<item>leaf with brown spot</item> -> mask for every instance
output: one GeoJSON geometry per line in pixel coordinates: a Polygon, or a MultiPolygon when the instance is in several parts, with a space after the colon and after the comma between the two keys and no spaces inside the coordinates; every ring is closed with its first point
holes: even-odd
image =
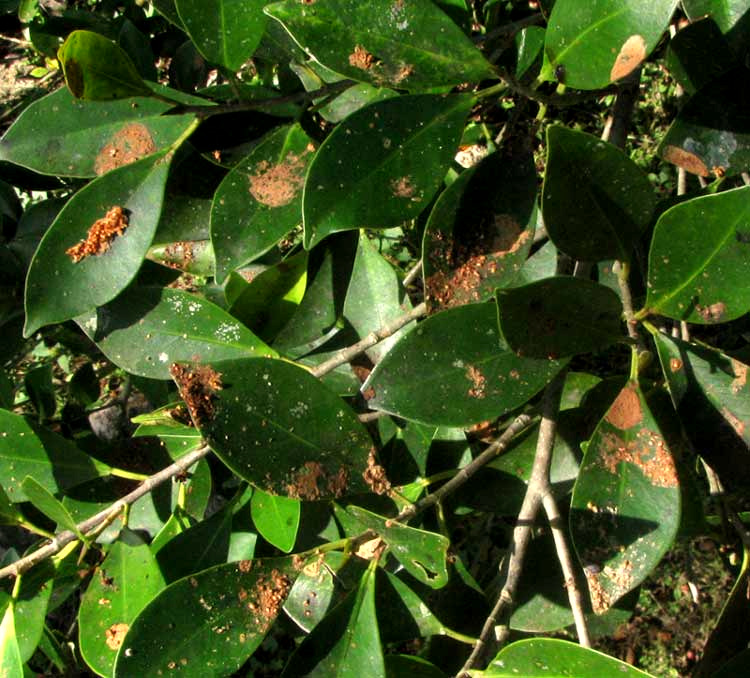
{"type": "Polygon", "coordinates": [[[694,153],[673,145],[667,145],[662,147],[661,152],[661,156],[667,161],[691,173],[704,177],[708,177],[709,173],[708,169],[702,159],[694,153]]]}
{"type": "Polygon", "coordinates": [[[643,37],[636,34],[629,37],[623,44],[615,60],[610,73],[610,80],[615,81],[623,78],[627,76],[640,66],[647,56],[647,46],[643,37]]]}
{"type": "Polygon", "coordinates": [[[595,612],[601,614],[625,594],[640,584],[671,546],[680,524],[681,493],[677,467],[663,435],[637,383],[630,381],[621,391],[597,427],[587,445],[573,492],[570,519],[571,536],[580,561],[587,569],[587,578],[595,612]]]}
{"type": "Polygon", "coordinates": [[[157,151],[150,130],[144,124],[133,122],[125,125],[113,135],[110,141],[104,145],[96,158],[94,168],[97,175],[103,174],[116,168],[136,161],[157,151]]]}

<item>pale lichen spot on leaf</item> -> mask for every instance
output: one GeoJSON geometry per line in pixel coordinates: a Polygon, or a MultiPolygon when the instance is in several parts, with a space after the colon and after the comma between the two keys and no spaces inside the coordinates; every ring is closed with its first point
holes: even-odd
{"type": "Polygon", "coordinates": [[[634,71],[644,60],[647,54],[647,47],[645,39],[641,35],[635,34],[629,37],[623,44],[615,60],[610,73],[610,80],[615,81],[625,77],[634,71]]]}
{"type": "Polygon", "coordinates": [[[394,196],[402,198],[410,199],[414,201],[418,201],[421,199],[416,196],[416,188],[413,183],[411,177],[407,176],[403,176],[392,180],[391,179],[390,186],[394,196]]]}
{"type": "Polygon", "coordinates": [[[141,123],[128,123],[112,136],[109,142],[103,146],[96,158],[94,168],[96,174],[101,175],[117,168],[134,162],[153,153],[157,150],[150,131],[147,126],[141,123]]]}
{"type": "Polygon", "coordinates": [[[717,323],[722,321],[726,313],[727,309],[726,304],[720,301],[706,306],[696,305],[696,310],[703,320],[708,323],[717,323]]]}
{"type": "Polygon", "coordinates": [[[705,177],[709,177],[709,171],[704,162],[697,155],[679,147],[672,145],[668,145],[663,150],[662,155],[665,160],[693,174],[705,177]]]}

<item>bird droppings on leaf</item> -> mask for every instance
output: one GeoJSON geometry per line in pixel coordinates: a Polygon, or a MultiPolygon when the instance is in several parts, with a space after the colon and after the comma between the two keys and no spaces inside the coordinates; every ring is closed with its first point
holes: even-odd
{"type": "Polygon", "coordinates": [[[276,164],[272,164],[265,160],[258,163],[255,167],[255,172],[249,176],[249,190],[252,196],[261,204],[274,208],[282,207],[291,203],[297,196],[304,183],[305,165],[304,156],[310,151],[309,147],[299,155],[289,152],[284,160],[276,164]]]}
{"type": "Polygon", "coordinates": [[[265,631],[275,619],[289,592],[292,582],[288,576],[274,568],[268,576],[263,575],[259,576],[252,596],[253,600],[247,604],[247,609],[254,614],[256,623],[261,631],[265,631]]]}
{"type": "Polygon", "coordinates": [[[110,626],[105,632],[105,641],[107,645],[111,650],[115,651],[119,649],[129,628],[129,625],[124,623],[117,623],[110,626]]]}
{"type": "Polygon", "coordinates": [[[721,322],[725,315],[727,308],[725,302],[717,302],[707,306],[696,305],[696,310],[703,320],[708,323],[716,323],[721,322]]]}
{"type": "Polygon", "coordinates": [[[348,58],[349,64],[353,67],[362,70],[369,70],[376,61],[375,57],[361,45],[356,44],[353,51],[348,58]]]}
{"type": "Polygon", "coordinates": [[[632,428],[639,424],[643,418],[643,414],[640,399],[635,385],[630,384],[622,390],[610,408],[606,415],[606,420],[613,426],[621,430],[627,430],[632,428]]]}
{"type": "Polygon", "coordinates": [[[371,449],[368,455],[367,466],[362,475],[365,482],[375,494],[381,495],[388,494],[391,489],[391,484],[387,477],[384,467],[377,463],[377,461],[374,449],[371,449]]]}
{"type": "Polygon", "coordinates": [[[128,123],[124,127],[114,134],[110,140],[101,150],[96,157],[94,170],[97,175],[101,175],[112,170],[136,161],[153,153],[157,150],[149,129],[141,123],[128,123]]]}
{"type": "Polygon", "coordinates": [[[731,384],[731,389],[734,394],[738,393],[745,387],[747,383],[748,365],[734,359],[731,359],[731,363],[733,371],[734,378],[731,384]]]}
{"type": "Polygon", "coordinates": [[[292,480],[286,484],[287,495],[291,498],[312,501],[318,500],[326,496],[340,497],[345,493],[348,487],[349,475],[348,469],[344,466],[339,467],[336,473],[328,474],[322,464],[316,461],[307,461],[302,468],[292,474],[292,480]]]}
{"type": "Polygon", "coordinates": [[[213,419],[215,412],[215,394],[223,388],[220,374],[207,365],[182,365],[174,362],[170,367],[170,372],[178,387],[181,396],[187,406],[191,416],[196,425],[200,426],[213,419]]]}
{"type": "Polygon", "coordinates": [[[128,218],[121,206],[115,206],[108,210],[105,216],[95,221],[88,231],[86,239],[67,249],[66,253],[75,264],[90,256],[98,256],[107,251],[116,236],[121,236],[129,225],[128,218]]]}
{"type": "Polygon", "coordinates": [[[610,80],[615,81],[625,77],[638,68],[647,56],[647,47],[646,42],[641,35],[634,34],[627,39],[622,46],[615,60],[610,73],[610,80]]]}
{"type": "Polygon", "coordinates": [[[709,171],[704,162],[695,154],[673,145],[669,145],[664,148],[662,155],[666,161],[684,169],[689,172],[704,177],[709,177],[709,171]]]}
{"type": "Polygon", "coordinates": [[[486,378],[479,369],[469,364],[466,368],[465,376],[472,384],[467,393],[469,397],[480,399],[484,398],[486,395],[486,378]]]}
{"type": "Polygon", "coordinates": [[[635,439],[627,441],[612,433],[602,434],[599,459],[602,466],[612,474],[617,474],[619,464],[623,462],[637,466],[652,485],[667,488],[677,487],[679,482],[675,464],[662,436],[656,432],[643,428],[638,433],[635,439]]]}

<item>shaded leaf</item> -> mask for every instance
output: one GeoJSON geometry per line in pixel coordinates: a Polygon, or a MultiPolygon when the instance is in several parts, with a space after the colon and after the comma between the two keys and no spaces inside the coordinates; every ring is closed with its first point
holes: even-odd
{"type": "Polygon", "coordinates": [[[574,545],[585,571],[594,613],[601,614],[626,593],[640,584],[671,546],[680,524],[680,488],[676,466],[665,440],[637,384],[630,381],[622,390],[597,427],[586,448],[579,475],[576,481],[571,504],[570,529],[574,545]]]}
{"type": "Polygon", "coordinates": [[[22,678],[24,675],[23,665],[17,640],[16,635],[14,616],[14,608],[12,604],[6,607],[0,627],[0,675],[9,678],[22,678]]]}
{"type": "Polygon", "coordinates": [[[155,379],[170,379],[169,368],[172,363],[189,360],[205,362],[236,357],[275,356],[275,352],[226,312],[205,299],[181,290],[152,287],[133,287],[109,304],[98,309],[94,313],[75,319],[80,327],[114,363],[133,374],[155,379]]]}
{"type": "Polygon", "coordinates": [[[621,325],[622,305],[618,296],[610,289],[593,281],[569,276],[557,276],[519,287],[497,290],[497,303],[500,332],[510,348],[521,355],[536,358],[559,358],[603,349],[624,338],[624,331],[621,325]]]}
{"type": "Polygon", "coordinates": [[[508,348],[498,333],[495,304],[485,303],[457,307],[438,313],[422,322],[402,339],[375,368],[363,387],[364,391],[372,388],[376,394],[368,401],[370,407],[420,422],[451,426],[466,426],[500,416],[524,403],[545,386],[562,367],[564,362],[520,358],[508,348]]]}
{"type": "Polygon", "coordinates": [[[79,539],[84,540],[84,536],[80,533],[74,520],[65,507],[55,498],[53,494],[31,476],[26,476],[21,484],[23,492],[29,502],[43,514],[63,528],[71,531],[77,535],[79,539]]]}
{"type": "Polygon", "coordinates": [[[67,320],[107,303],[123,291],[136,275],[155,232],[162,206],[163,195],[169,166],[167,161],[147,158],[132,165],[115,170],[91,182],[70,199],[43,238],[30,265],[26,284],[25,299],[26,315],[25,336],[29,336],[42,326],[67,320]],[[67,252],[86,239],[92,248],[84,251],[84,258],[67,252]],[[91,233],[97,232],[112,233],[106,245],[91,233]]]}
{"type": "Polygon", "coordinates": [[[374,103],[354,113],[337,126],[320,147],[309,168],[303,199],[305,245],[308,249],[332,233],[364,227],[383,228],[397,224],[421,212],[438,189],[458,145],[466,117],[475,99],[468,95],[440,95],[427,94],[401,96],[374,103]]]}
{"type": "Polygon", "coordinates": [[[727,322],[747,313],[750,305],[750,187],[744,187],[712,195],[701,197],[676,205],[662,214],[656,225],[649,254],[648,285],[644,311],[699,324],[727,322]]]}
{"type": "Polygon", "coordinates": [[[645,173],[620,149],[592,135],[555,125],[547,129],[548,158],[542,195],[542,208],[545,226],[554,245],[572,258],[587,261],[609,259],[630,260],[634,246],[649,223],[656,204],[656,197],[645,173]]]}
{"type": "Polygon", "coordinates": [[[237,670],[260,644],[276,618],[296,576],[291,557],[250,561],[246,560],[217,566],[175,582],[159,593],[138,615],[131,625],[117,656],[114,673],[115,677],[154,676],[166,674],[179,667],[181,676],[203,678],[207,675],[227,675],[237,670]]]}
{"type": "Polygon", "coordinates": [[[149,96],[152,92],[145,84],[132,61],[125,51],[118,45],[100,34],[84,30],[78,30],[70,33],[58,51],[58,57],[69,89],[76,98],[88,100],[107,100],[138,96],[149,96]]]}
{"type": "Polygon", "coordinates": [[[299,526],[301,509],[299,500],[286,497],[269,494],[256,489],[253,493],[251,500],[251,513],[254,524],[261,536],[267,541],[288,554],[292,549],[296,539],[299,526]]]}
{"type": "Polygon", "coordinates": [[[425,0],[402,2],[379,0],[363,3],[352,0],[318,0],[314,2],[285,1],[267,5],[265,12],[283,24],[295,40],[312,58],[346,77],[371,83],[379,87],[388,86],[410,90],[418,90],[496,77],[491,66],[455,23],[432,3],[425,0]]]}
{"type": "Polygon", "coordinates": [[[40,420],[51,419],[54,415],[57,407],[53,383],[52,366],[51,362],[29,369],[24,375],[24,388],[38,415],[40,420]]]}
{"type": "Polygon", "coordinates": [[[447,678],[447,674],[443,673],[439,668],[422,658],[410,655],[394,655],[390,654],[385,657],[386,678],[447,678]]]}
{"type": "Polygon", "coordinates": [[[692,23],[697,20],[708,15],[717,23],[720,29],[726,36],[735,50],[741,55],[746,48],[748,32],[750,28],[750,3],[746,0],[682,0],[682,7],[692,23]]]}

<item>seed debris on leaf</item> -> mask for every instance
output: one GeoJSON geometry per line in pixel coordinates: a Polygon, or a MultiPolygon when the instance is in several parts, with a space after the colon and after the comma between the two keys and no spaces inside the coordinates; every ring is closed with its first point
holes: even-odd
{"type": "Polygon", "coordinates": [[[89,229],[86,239],[67,249],[66,254],[76,263],[92,255],[100,255],[107,251],[115,237],[123,234],[128,225],[128,218],[121,206],[115,206],[106,212],[105,217],[98,219],[89,229]]]}

